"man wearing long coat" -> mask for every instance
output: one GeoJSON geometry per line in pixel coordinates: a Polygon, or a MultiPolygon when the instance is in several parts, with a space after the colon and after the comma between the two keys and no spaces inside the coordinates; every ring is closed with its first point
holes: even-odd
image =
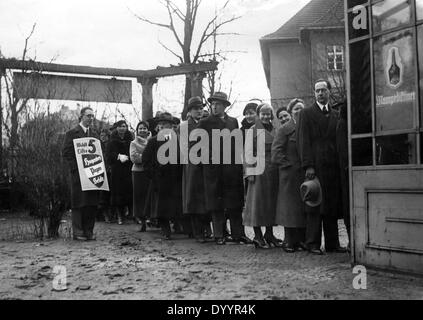
{"type": "MultiPolygon", "coordinates": [[[[171,114],[164,112],[157,119],[159,133],[148,141],[142,157],[142,165],[145,169],[147,174],[151,179],[150,189],[151,187],[151,219],[158,219],[160,225],[165,239],[169,241],[171,233],[170,221],[182,217],[182,192],[181,188],[182,170],[178,156],[177,163],[173,163],[161,164],[157,158],[159,150],[167,141],[159,141],[158,136],[163,129],[171,130],[175,121],[171,114]]],[[[168,139],[177,139],[176,134],[173,133],[168,139]]]]}
{"type": "Polygon", "coordinates": [[[80,179],[75,152],[73,140],[86,137],[92,137],[99,138],[91,127],[93,123],[94,117],[93,110],[89,107],[81,108],[80,119],[80,124],[67,132],[66,133],[62,153],[63,157],[67,162],[69,170],[71,182],[71,197],[72,221],[73,239],[83,241],[90,240],[94,240],[93,230],[95,225],[96,209],[99,202],[99,191],[92,190],[88,191],[82,191],[80,179]]]}
{"type": "Polygon", "coordinates": [[[297,145],[302,167],[305,171],[306,178],[311,180],[317,177],[320,181],[323,199],[321,204],[313,208],[306,206],[307,217],[306,230],[306,243],[310,251],[315,254],[322,254],[320,249],[321,243],[322,223],[324,234],[326,252],[345,252],[345,249],[340,247],[339,242],[337,221],[341,213],[340,204],[340,182],[338,160],[338,155],[336,149],[336,128],[339,115],[329,104],[331,86],[329,82],[325,80],[318,80],[315,84],[315,94],[316,102],[311,106],[302,110],[299,117],[297,133],[297,145]]]}
{"type": "Polygon", "coordinates": [[[205,194],[203,180],[203,174],[201,164],[195,164],[190,161],[189,156],[190,147],[193,143],[189,141],[189,134],[198,127],[200,119],[202,118],[203,113],[203,109],[205,105],[201,97],[196,96],[189,99],[188,106],[188,111],[189,115],[188,120],[180,124],[179,129],[179,133],[181,152],[181,159],[183,159],[182,197],[183,199],[183,214],[191,218],[193,235],[197,241],[204,242],[205,238],[204,237],[210,220],[205,207],[205,194]]]}
{"type": "MultiPolygon", "coordinates": [[[[226,214],[230,221],[231,231],[233,240],[240,244],[249,243],[249,239],[245,237],[244,228],[242,224],[242,211],[244,199],[243,182],[243,167],[240,161],[242,154],[236,154],[235,142],[231,140],[231,160],[230,164],[223,164],[223,157],[222,142],[220,150],[213,150],[212,135],[213,130],[220,130],[228,129],[231,133],[239,128],[237,120],[229,116],[225,113],[225,109],[232,104],[227,99],[227,94],[221,92],[215,92],[208,100],[211,105],[212,112],[210,116],[200,121],[198,128],[203,129],[207,132],[209,139],[209,164],[202,164],[203,172],[206,210],[211,214],[215,239],[217,244],[221,245],[225,244],[224,231],[226,223],[226,214]],[[212,162],[213,152],[219,152],[213,156],[220,159],[219,165],[212,162]]],[[[242,136],[242,132],[238,133],[242,136]]]]}

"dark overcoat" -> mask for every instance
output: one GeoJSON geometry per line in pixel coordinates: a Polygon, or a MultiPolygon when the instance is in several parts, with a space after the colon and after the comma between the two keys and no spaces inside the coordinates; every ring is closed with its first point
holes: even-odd
{"type": "MultiPolygon", "coordinates": [[[[99,199],[99,206],[106,207],[110,206],[110,191],[104,191],[102,190],[98,192],[100,192],[99,199]]],[[[111,181],[111,171],[107,161],[107,156],[104,157],[105,166],[107,177],[108,182],[110,183],[111,181]]],[[[106,155],[107,147],[107,142],[105,142],[101,141],[101,146],[103,154],[106,155]]]]}
{"type": "Polygon", "coordinates": [[[305,171],[309,167],[313,167],[320,182],[322,189],[322,202],[319,208],[320,214],[340,218],[342,214],[340,207],[340,183],[338,159],[338,154],[336,148],[336,129],[339,113],[329,106],[329,112],[326,116],[315,102],[313,105],[302,110],[299,116],[297,131],[297,145],[302,167],[305,171]]]}
{"type": "MultiPolygon", "coordinates": [[[[71,184],[71,208],[75,209],[84,207],[89,206],[97,206],[99,202],[99,191],[92,190],[90,191],[82,191],[78,168],[75,154],[73,140],[76,139],[87,137],[84,131],[80,125],[79,125],[66,132],[62,153],[63,157],[66,161],[68,166],[70,176],[71,184]]],[[[96,132],[91,128],[88,136],[93,137],[98,139],[99,138],[96,132]]]]}
{"type": "MultiPolygon", "coordinates": [[[[213,153],[212,148],[212,130],[217,129],[221,130],[226,129],[230,131],[239,130],[239,128],[237,120],[225,114],[224,119],[213,115],[200,120],[198,128],[203,129],[208,133],[209,141],[209,164],[202,164],[203,171],[206,209],[209,211],[219,211],[225,209],[242,209],[244,200],[243,181],[242,150],[242,145],[235,149],[235,142],[232,138],[231,149],[231,164],[223,164],[223,148],[219,149],[220,164],[212,164],[212,157],[213,153]],[[236,152],[238,148],[242,152],[236,152]]],[[[242,131],[238,132],[242,137],[242,131]]],[[[222,138],[220,145],[223,145],[222,138]]]]}
{"type": "Polygon", "coordinates": [[[199,122],[195,122],[191,117],[188,120],[182,123],[179,128],[179,133],[184,132],[188,133],[188,137],[179,136],[181,149],[186,146],[183,150],[188,151],[188,154],[185,155],[188,164],[183,164],[182,188],[183,210],[183,214],[206,214],[207,212],[205,206],[205,194],[203,180],[202,164],[194,164],[189,160],[189,151],[193,144],[189,144],[189,134],[198,126],[199,122]]]}
{"type": "Polygon", "coordinates": [[[251,123],[248,122],[246,118],[244,118],[241,122],[241,126],[240,130],[242,131],[244,143],[245,145],[245,141],[246,131],[251,128],[255,125],[255,122],[251,123]]]}
{"type": "Polygon", "coordinates": [[[119,154],[130,156],[129,150],[132,139],[132,135],[127,130],[123,139],[118,135],[117,131],[114,131],[107,146],[107,157],[108,163],[111,169],[111,205],[116,206],[121,206],[132,205],[132,163],[130,160],[123,163],[117,158],[119,154]]]}
{"type": "Polygon", "coordinates": [[[271,163],[271,148],[276,132],[275,128],[272,127],[272,131],[265,130],[262,122],[258,120],[255,125],[251,128],[254,132],[252,144],[247,142],[245,146],[246,152],[252,152],[253,156],[257,154],[257,141],[260,135],[264,135],[265,148],[265,166],[264,171],[262,174],[254,176],[254,181],[248,183],[248,188],[246,198],[245,207],[243,213],[243,225],[252,227],[267,226],[271,226],[275,225],[275,217],[277,197],[278,177],[278,167],[271,163]],[[257,129],[263,130],[265,131],[257,131],[257,129]]]}
{"type": "Polygon", "coordinates": [[[297,152],[296,133],[296,124],[292,118],[290,121],[278,129],[272,147],[272,163],[278,166],[279,176],[278,192],[276,210],[276,215],[275,220],[276,224],[289,228],[302,228],[306,226],[306,220],[304,204],[300,195],[300,187],[304,180],[304,170],[302,169],[300,159],[297,152]]]}
{"type": "Polygon", "coordinates": [[[180,164],[171,164],[161,165],[157,159],[157,154],[160,147],[167,142],[163,141],[158,141],[157,136],[155,136],[149,140],[143,153],[142,164],[151,180],[150,187],[150,210],[151,218],[158,218],[171,219],[180,217],[182,214],[182,169],[180,164]]]}

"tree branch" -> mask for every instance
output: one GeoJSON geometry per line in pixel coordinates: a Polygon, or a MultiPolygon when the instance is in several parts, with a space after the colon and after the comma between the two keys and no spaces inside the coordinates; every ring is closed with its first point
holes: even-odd
{"type": "Polygon", "coordinates": [[[193,7],[191,11],[192,13],[191,29],[195,29],[194,28],[196,21],[198,9],[202,1],[203,0],[196,0],[191,3],[193,3],[193,7]]]}
{"type": "Polygon", "coordinates": [[[204,29],[199,42],[196,52],[195,56],[194,54],[193,62],[197,61],[201,51],[202,47],[207,40],[213,35],[216,34],[219,29],[223,26],[240,18],[242,17],[240,16],[234,16],[219,23],[216,23],[216,22],[218,18],[226,7],[229,4],[230,0],[227,0],[223,7],[215,14],[214,18],[209,21],[207,25],[204,29]]]}
{"type": "Polygon", "coordinates": [[[24,61],[26,57],[28,47],[28,43],[34,32],[36,27],[36,23],[34,23],[31,30],[30,34],[26,37],[25,42],[24,48],[22,56],[22,61],[24,61]]]}
{"type": "Polygon", "coordinates": [[[165,49],[171,53],[181,61],[181,63],[184,63],[183,58],[172,50],[165,45],[159,40],[158,39],[159,44],[165,49]]]}
{"type": "Polygon", "coordinates": [[[18,113],[19,115],[26,106],[29,100],[29,98],[25,98],[22,102],[20,106],[17,111],[17,115],[18,113]]]}
{"type": "Polygon", "coordinates": [[[163,2],[162,0],[163,5],[168,6],[173,10],[173,13],[177,15],[183,23],[185,21],[186,17],[185,15],[173,1],[169,0],[165,0],[163,4],[163,2]]]}
{"type": "Polygon", "coordinates": [[[172,26],[163,23],[155,22],[153,21],[138,15],[135,13],[133,13],[134,16],[140,20],[144,22],[164,28],[170,29],[171,27],[172,26]]]}
{"type": "Polygon", "coordinates": [[[179,35],[177,33],[174,25],[173,16],[172,14],[170,5],[168,5],[166,6],[168,13],[169,19],[170,21],[169,28],[173,33],[175,37],[175,38],[182,49],[183,50],[184,50],[184,46],[180,39],[179,35]]]}
{"type": "Polygon", "coordinates": [[[213,57],[217,56],[225,60],[226,60],[226,56],[222,55],[225,53],[248,53],[248,51],[236,50],[222,50],[222,51],[210,53],[207,53],[199,55],[198,58],[213,57]]]}

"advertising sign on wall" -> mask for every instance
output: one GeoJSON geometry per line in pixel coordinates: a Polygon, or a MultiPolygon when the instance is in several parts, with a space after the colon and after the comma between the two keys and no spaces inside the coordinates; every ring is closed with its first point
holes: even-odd
{"type": "Polygon", "coordinates": [[[415,48],[413,40],[413,34],[411,30],[403,30],[405,31],[391,33],[383,36],[376,40],[374,45],[375,73],[376,115],[376,127],[377,131],[381,131],[401,129],[409,129],[413,128],[414,105],[416,100],[415,83],[415,48]],[[401,121],[398,121],[398,117],[401,117],[401,121]]]}

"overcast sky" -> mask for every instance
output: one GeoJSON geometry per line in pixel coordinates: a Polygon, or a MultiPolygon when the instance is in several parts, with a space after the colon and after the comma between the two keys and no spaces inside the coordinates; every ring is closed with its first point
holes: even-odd
{"type": "MultiPolygon", "coordinates": [[[[25,39],[34,23],[38,23],[30,44],[30,55],[40,61],[48,61],[56,57],[55,63],[86,65],[104,67],[141,69],[153,69],[157,66],[168,66],[179,62],[175,57],[161,47],[158,40],[175,50],[179,50],[172,35],[166,30],[141,22],[134,16],[133,12],[159,22],[166,22],[167,13],[158,0],[74,0],[70,1],[30,0],[0,0],[0,47],[5,57],[20,57],[25,39]]],[[[239,101],[230,113],[235,116],[239,116],[246,101],[252,98],[270,99],[270,95],[266,83],[262,65],[259,38],[275,31],[299,10],[311,0],[231,0],[230,7],[226,10],[225,17],[240,15],[240,19],[228,25],[223,31],[241,33],[237,36],[227,36],[219,38],[218,43],[222,50],[239,51],[227,55],[228,60],[218,66],[223,71],[222,89],[228,91],[232,85],[232,95],[230,99],[239,101]]],[[[180,105],[184,83],[183,77],[160,79],[154,91],[154,110],[167,109],[177,114],[180,105]]],[[[199,12],[196,32],[198,36],[216,8],[220,8],[225,0],[203,0],[199,12]]],[[[134,87],[134,104],[140,103],[136,96],[140,94],[140,88],[134,87]]],[[[175,0],[183,9],[185,0],[175,0]]]]}

